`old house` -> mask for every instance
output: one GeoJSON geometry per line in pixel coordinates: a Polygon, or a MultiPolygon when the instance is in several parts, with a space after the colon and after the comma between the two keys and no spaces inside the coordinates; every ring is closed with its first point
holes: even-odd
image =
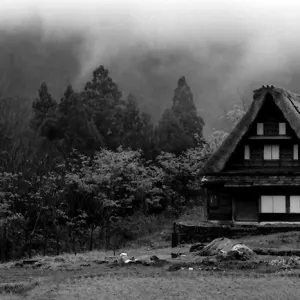
{"type": "Polygon", "coordinates": [[[204,165],[200,173],[202,177],[201,183],[207,192],[207,216],[208,220],[242,222],[264,222],[277,221],[300,222],[300,161],[299,157],[300,133],[300,95],[292,93],[282,88],[271,86],[264,86],[254,91],[253,101],[248,111],[223,143],[204,165]]]}

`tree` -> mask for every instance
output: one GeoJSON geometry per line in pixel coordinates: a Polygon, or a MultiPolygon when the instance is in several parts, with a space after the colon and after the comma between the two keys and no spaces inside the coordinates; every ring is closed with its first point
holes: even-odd
{"type": "Polygon", "coordinates": [[[225,115],[223,118],[227,120],[231,125],[232,127],[231,129],[235,127],[245,114],[246,113],[244,109],[240,106],[238,105],[234,105],[232,110],[229,110],[225,115]]]}
{"type": "Polygon", "coordinates": [[[93,109],[93,119],[97,129],[105,142],[105,146],[111,149],[117,149],[121,144],[122,122],[120,122],[122,115],[122,110],[124,107],[124,101],[122,101],[122,94],[118,88],[117,84],[109,77],[109,71],[102,66],[102,65],[94,70],[92,80],[87,82],[82,93],[81,93],[84,103],[87,103],[93,109]]]}
{"type": "Polygon", "coordinates": [[[39,98],[38,98],[34,101],[32,105],[33,111],[33,116],[30,123],[30,127],[37,132],[39,131],[40,127],[46,119],[46,118],[55,117],[56,108],[57,106],[57,102],[53,99],[51,95],[48,91],[48,88],[46,83],[42,83],[39,89],[39,98]]]}
{"type": "Polygon", "coordinates": [[[196,136],[201,138],[203,135],[202,131],[205,124],[203,120],[197,113],[196,107],[194,103],[193,96],[190,88],[186,81],[185,77],[183,76],[179,78],[177,87],[174,94],[173,100],[172,111],[178,119],[184,130],[187,136],[189,136],[193,141],[193,146],[196,146],[197,142],[196,136]]]}
{"type": "Polygon", "coordinates": [[[194,146],[194,138],[186,133],[185,129],[180,121],[171,109],[166,109],[157,127],[156,132],[156,144],[159,150],[166,152],[174,153],[174,154],[178,155],[187,149],[194,146]]]}
{"type": "Polygon", "coordinates": [[[93,72],[92,76],[92,80],[87,82],[84,88],[83,94],[85,95],[87,99],[92,100],[97,100],[97,98],[111,98],[116,101],[118,101],[122,98],[122,94],[119,90],[117,84],[113,81],[111,77],[109,77],[109,70],[105,69],[103,65],[98,66],[93,72]]]}

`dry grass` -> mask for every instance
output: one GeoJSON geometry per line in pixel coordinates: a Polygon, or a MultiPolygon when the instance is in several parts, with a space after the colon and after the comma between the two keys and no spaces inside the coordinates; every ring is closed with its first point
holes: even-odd
{"type": "Polygon", "coordinates": [[[245,244],[251,248],[275,248],[279,250],[298,249],[300,249],[300,232],[288,232],[284,233],[279,233],[267,235],[259,236],[253,236],[245,237],[238,240],[245,244]]]}
{"type": "MultiPolygon", "coordinates": [[[[264,272],[255,268],[248,271],[239,269],[233,266],[223,271],[211,271],[199,270],[200,266],[194,265],[194,270],[190,271],[186,269],[168,273],[167,268],[135,266],[121,268],[119,267],[111,268],[106,265],[95,265],[87,266],[80,270],[72,272],[31,269],[18,269],[10,268],[11,264],[0,265],[0,276],[5,282],[38,281],[40,284],[25,292],[14,291],[10,294],[0,294],[0,300],[70,300],[81,299],[92,300],[111,299],[115,300],[138,299],[148,300],[159,299],[163,300],[172,299],[188,300],[204,299],[231,299],[283,299],[300,299],[300,290],[298,286],[299,278],[292,276],[288,277],[283,269],[284,276],[277,275],[273,272],[264,272]]],[[[290,232],[260,236],[246,237],[239,240],[251,247],[287,249],[297,249],[300,242],[300,232],[290,232]]],[[[76,255],[72,254],[64,254],[57,257],[38,257],[52,266],[53,270],[59,265],[66,264],[74,267],[97,260],[102,260],[108,256],[112,256],[112,251],[107,252],[101,251],[93,251],[76,255]]],[[[152,245],[147,245],[137,248],[138,247],[120,249],[117,254],[121,252],[127,252],[129,256],[138,257],[156,255],[162,258],[170,257],[170,252],[179,252],[183,253],[189,251],[189,245],[173,248],[167,247],[163,243],[162,248],[157,248],[152,245]]],[[[147,239],[152,240],[160,232],[147,239]]],[[[182,261],[189,261],[187,256],[182,261]]]]}
{"type": "Polygon", "coordinates": [[[204,210],[203,206],[196,206],[192,208],[188,208],[180,217],[176,222],[181,222],[187,225],[196,225],[201,223],[204,219],[204,210]]]}
{"type": "Polygon", "coordinates": [[[239,276],[234,277],[221,275],[213,276],[204,276],[200,273],[196,271],[179,271],[176,275],[172,274],[162,274],[155,277],[141,276],[116,276],[116,275],[97,278],[92,278],[73,280],[69,280],[61,284],[37,288],[32,294],[28,295],[28,299],[50,300],[73,300],[77,299],[96,300],[116,300],[137,299],[150,300],[159,299],[164,300],[171,299],[175,300],[194,299],[264,299],[300,299],[300,294],[297,278],[277,277],[254,278],[239,276]]]}

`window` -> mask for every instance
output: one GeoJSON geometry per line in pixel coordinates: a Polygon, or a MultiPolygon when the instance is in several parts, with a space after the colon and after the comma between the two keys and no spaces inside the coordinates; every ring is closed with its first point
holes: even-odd
{"type": "Polygon", "coordinates": [[[264,145],[264,159],[267,160],[278,160],[279,158],[279,145],[264,145]]]}
{"type": "Polygon", "coordinates": [[[300,213],[300,196],[290,196],[290,213],[300,213]]]}
{"type": "Polygon", "coordinates": [[[286,123],[279,123],[279,135],[286,135],[286,123]]]}
{"type": "Polygon", "coordinates": [[[257,123],[257,135],[263,135],[264,133],[264,124],[262,123],[257,123]]]}
{"type": "Polygon", "coordinates": [[[250,160],[250,149],[249,145],[245,145],[244,154],[244,159],[246,160],[250,160]]]}
{"type": "Polygon", "coordinates": [[[261,196],[261,213],[286,213],[286,197],[284,196],[261,196]]]}
{"type": "Polygon", "coordinates": [[[293,147],[293,158],[294,160],[298,160],[299,156],[299,153],[298,146],[296,143],[293,147]]]}

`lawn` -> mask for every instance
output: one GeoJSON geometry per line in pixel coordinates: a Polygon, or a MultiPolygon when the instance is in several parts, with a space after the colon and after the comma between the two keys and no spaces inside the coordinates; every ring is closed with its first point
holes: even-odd
{"type": "Polygon", "coordinates": [[[150,300],[159,299],[163,300],[172,299],[204,299],[283,299],[300,299],[299,279],[294,277],[285,277],[264,275],[257,278],[253,276],[235,276],[223,274],[204,274],[200,271],[196,271],[182,270],[175,273],[168,273],[158,272],[147,274],[141,274],[137,271],[133,272],[118,274],[108,274],[104,276],[90,278],[72,279],[54,279],[45,281],[32,291],[25,297],[10,295],[5,295],[0,299],[7,300],[35,299],[38,300],[73,300],[77,299],[94,300],[114,300],[139,299],[150,300]]]}
{"type": "MultiPolygon", "coordinates": [[[[227,262],[215,265],[205,264],[188,264],[194,262],[195,256],[189,254],[189,245],[174,248],[156,248],[146,247],[127,249],[121,249],[127,252],[129,256],[142,257],[150,256],[154,254],[163,259],[168,259],[167,265],[157,266],[127,265],[123,266],[106,264],[98,264],[97,261],[113,254],[97,251],[75,255],[67,254],[56,257],[36,257],[45,263],[45,268],[41,267],[34,268],[30,266],[18,268],[11,263],[0,265],[0,300],[7,300],[68,300],[83,299],[90,300],[111,299],[115,300],[138,299],[182,299],[221,299],[300,299],[299,278],[300,268],[286,270],[281,263],[274,267],[267,264],[254,262],[227,262]],[[179,259],[170,259],[170,252],[181,252],[187,255],[179,259]],[[179,266],[176,271],[171,271],[170,267],[172,263],[179,266]],[[193,270],[187,268],[192,266],[193,270]]],[[[266,236],[246,237],[241,240],[251,247],[276,247],[288,249],[297,249],[300,233],[291,232],[266,236]]],[[[275,261],[283,258],[271,257],[275,261]]],[[[265,257],[257,259],[271,259],[265,257]]]]}

